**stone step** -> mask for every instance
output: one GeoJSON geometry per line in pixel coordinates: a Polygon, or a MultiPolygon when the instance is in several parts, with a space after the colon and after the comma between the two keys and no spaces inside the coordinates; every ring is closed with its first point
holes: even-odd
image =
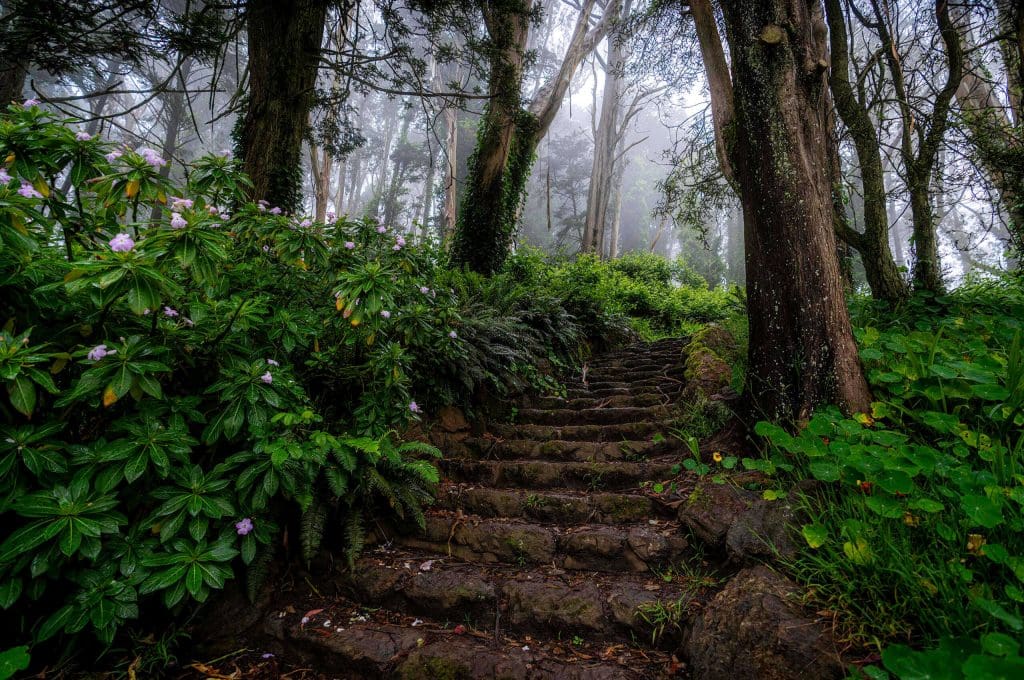
{"type": "Polygon", "coordinates": [[[357,616],[368,620],[349,622],[349,608],[327,607],[301,624],[301,614],[276,613],[264,620],[263,633],[275,639],[271,644],[300,656],[306,665],[316,669],[318,677],[354,680],[466,680],[480,678],[511,680],[627,680],[666,679],[673,676],[669,656],[652,650],[624,649],[606,659],[596,645],[573,646],[571,641],[525,641],[445,624],[377,610],[371,619],[365,615],[357,616]]]}
{"type": "Polygon", "coordinates": [[[497,460],[445,459],[440,462],[441,469],[449,480],[501,488],[514,487],[532,490],[544,488],[562,488],[607,491],[639,488],[644,482],[660,481],[678,474],[680,458],[675,456],[654,461],[632,462],[617,461],[599,462],[561,462],[546,460],[497,460]]]}
{"type": "Polygon", "coordinates": [[[678,450],[679,443],[671,438],[663,442],[621,440],[612,442],[551,440],[543,441],[528,439],[499,439],[486,435],[482,437],[471,437],[448,443],[443,450],[446,457],[452,458],[489,459],[506,460],[513,459],[594,462],[642,459],[650,455],[668,453],[678,450]]]}
{"type": "Polygon", "coordinates": [[[659,505],[650,497],[644,494],[604,492],[593,493],[568,490],[538,490],[504,489],[452,484],[444,484],[439,491],[435,507],[490,518],[498,517],[519,518],[554,524],[599,523],[616,524],[645,521],[652,518],[669,517],[669,513],[659,513],[659,505]]]}
{"type": "Polygon", "coordinates": [[[654,395],[660,397],[675,397],[681,392],[685,385],[681,383],[670,382],[657,386],[623,387],[601,388],[597,389],[577,384],[567,385],[567,397],[572,398],[605,398],[613,396],[641,396],[654,395]]]}
{"type": "Polygon", "coordinates": [[[548,425],[584,425],[589,424],[606,425],[671,419],[674,410],[665,406],[647,406],[643,407],[617,407],[578,409],[569,408],[548,410],[529,408],[519,409],[516,418],[517,423],[548,425]]]}
{"type": "Polygon", "coordinates": [[[624,368],[620,367],[591,369],[587,373],[588,382],[605,381],[615,381],[622,380],[630,382],[662,377],[669,377],[682,380],[686,369],[680,364],[671,364],[669,365],[640,368],[624,368]]]}
{"type": "Polygon", "coordinates": [[[673,578],[670,583],[653,574],[626,573],[591,575],[544,565],[529,568],[488,566],[466,563],[429,553],[390,551],[371,553],[358,560],[353,571],[339,571],[336,581],[342,593],[353,601],[444,621],[461,622],[473,629],[493,629],[495,621],[504,633],[520,638],[526,635],[569,638],[577,636],[590,642],[639,644],[670,650],[679,643],[680,633],[708,584],[694,579],[673,578]],[[676,613],[678,619],[654,636],[651,611],[659,605],[676,613]]]}
{"type": "Polygon", "coordinates": [[[427,513],[425,530],[415,535],[373,536],[370,540],[391,541],[412,550],[422,550],[481,564],[502,564],[520,567],[539,564],[552,565],[565,570],[613,572],[645,572],[653,568],[665,567],[693,557],[689,544],[676,522],[653,520],[639,524],[606,525],[600,524],[587,524],[568,527],[545,525],[525,520],[468,516],[449,511],[432,510],[427,513]]]}
{"type": "Polygon", "coordinates": [[[572,425],[560,426],[525,424],[495,424],[490,427],[491,433],[498,438],[507,439],[532,439],[538,441],[561,440],[607,442],[619,442],[625,440],[648,440],[654,435],[660,433],[667,435],[669,429],[665,423],[657,422],[634,422],[612,425],[572,425]]]}
{"type": "Polygon", "coordinates": [[[596,358],[584,363],[591,370],[597,370],[623,368],[632,369],[657,368],[680,364],[686,355],[681,351],[673,351],[643,356],[627,357],[596,358]]]}
{"type": "Polygon", "coordinates": [[[647,393],[635,395],[627,393],[602,397],[598,396],[576,396],[572,398],[554,397],[542,397],[534,400],[535,407],[542,409],[576,409],[597,408],[640,407],[664,405],[670,403],[670,398],[665,395],[654,393],[647,393]]]}

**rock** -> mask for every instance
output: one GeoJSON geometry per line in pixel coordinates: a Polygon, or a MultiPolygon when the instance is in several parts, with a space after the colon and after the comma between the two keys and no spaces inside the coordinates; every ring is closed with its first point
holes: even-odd
{"type": "Polygon", "coordinates": [[[756,493],[728,484],[716,484],[708,479],[702,479],[694,490],[679,508],[678,517],[680,522],[692,532],[694,536],[709,546],[715,548],[723,548],[728,533],[739,517],[748,511],[757,499],[756,493]]]}
{"type": "Polygon", "coordinates": [[[438,412],[438,425],[445,431],[451,433],[466,431],[470,430],[470,425],[461,409],[454,406],[444,406],[438,412]]]}
{"type": "Polygon", "coordinates": [[[689,352],[686,362],[686,386],[682,393],[683,401],[695,400],[701,396],[710,399],[718,395],[726,395],[731,388],[732,376],[732,368],[714,351],[702,345],[697,345],[689,352]]]}
{"type": "Polygon", "coordinates": [[[791,505],[785,501],[767,501],[759,499],[749,509],[737,518],[727,532],[726,541],[726,548],[731,560],[740,563],[751,563],[763,560],[777,558],[787,560],[794,558],[797,551],[797,546],[793,539],[792,527],[796,524],[795,514],[791,505]]]}
{"type": "Polygon", "coordinates": [[[784,680],[802,678],[821,680],[844,677],[843,666],[829,627],[807,615],[795,602],[798,586],[761,565],[741,571],[719,592],[695,621],[679,653],[687,660],[691,676],[707,680],[745,678],[764,680],[784,680]]]}
{"type": "Polygon", "coordinates": [[[695,343],[703,345],[722,358],[729,359],[736,357],[739,347],[737,342],[730,332],[719,323],[709,323],[692,336],[691,345],[695,343]]]}

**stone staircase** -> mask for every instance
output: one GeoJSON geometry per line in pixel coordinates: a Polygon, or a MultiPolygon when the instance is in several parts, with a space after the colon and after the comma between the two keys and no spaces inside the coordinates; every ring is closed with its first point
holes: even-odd
{"type": "Polygon", "coordinates": [[[595,358],[563,398],[537,398],[509,422],[491,425],[485,433],[437,431],[432,436],[445,454],[438,503],[428,512],[425,531],[409,534],[383,532],[358,561],[354,570],[336,569],[328,586],[323,581],[306,591],[307,600],[272,615],[263,628],[317,671],[317,677],[340,678],[469,679],[473,678],[556,679],[668,678],[689,675],[672,653],[680,648],[692,619],[737,568],[726,566],[723,535],[706,517],[697,532],[680,525],[679,501],[671,504],[649,490],[651,481],[674,480],[677,499],[686,499],[701,480],[680,473],[683,446],[668,435],[683,388],[684,341],[673,339],[628,347],[595,358]],[[339,596],[324,599],[329,586],[339,596]]]}

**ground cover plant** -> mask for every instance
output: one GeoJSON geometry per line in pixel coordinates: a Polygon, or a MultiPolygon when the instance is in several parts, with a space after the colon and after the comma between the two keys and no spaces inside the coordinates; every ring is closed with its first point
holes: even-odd
{"type": "Polygon", "coordinates": [[[745,466],[777,475],[779,486],[764,492],[774,496],[794,492],[787,482],[809,478],[818,484],[798,497],[807,519],[801,530],[807,547],[792,566],[794,573],[835,611],[852,636],[881,650],[881,665],[862,669],[869,677],[936,678],[1018,677],[1024,670],[1020,647],[1024,625],[1024,512],[1024,293],[1018,280],[967,284],[950,295],[919,297],[891,312],[865,300],[854,304],[855,331],[874,396],[872,412],[845,417],[833,408],[820,410],[794,434],[766,421],[755,428],[770,444],[770,457],[744,460],[745,466]]]}

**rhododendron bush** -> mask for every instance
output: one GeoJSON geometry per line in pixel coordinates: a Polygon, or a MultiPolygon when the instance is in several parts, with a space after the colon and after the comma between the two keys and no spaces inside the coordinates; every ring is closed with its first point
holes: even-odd
{"type": "Polygon", "coordinates": [[[0,535],[0,605],[24,642],[90,630],[109,643],[121,625],[144,614],[147,601],[156,613],[202,601],[249,565],[264,565],[282,545],[287,523],[301,525],[301,549],[307,560],[317,551],[325,522],[338,521],[350,557],[360,548],[365,524],[378,510],[417,523],[437,477],[429,446],[399,443],[395,433],[446,403],[464,403],[482,387],[497,391],[538,377],[525,368],[540,356],[565,364],[579,351],[585,335],[557,299],[505,290],[490,303],[487,282],[439,267],[437,250],[376,221],[333,220],[324,225],[245,198],[247,181],[229,152],[210,155],[172,173],[188,178],[178,185],[159,174],[169,161],[151,149],[122,147],[77,130],[28,102],[0,116],[0,535]]]}

